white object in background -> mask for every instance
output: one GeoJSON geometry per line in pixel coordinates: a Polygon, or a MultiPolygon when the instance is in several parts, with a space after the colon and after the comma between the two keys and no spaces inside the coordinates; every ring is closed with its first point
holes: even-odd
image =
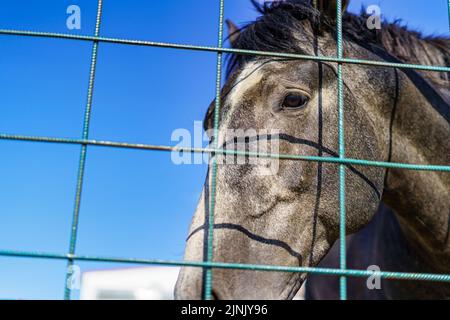
{"type": "Polygon", "coordinates": [[[113,299],[134,300],[168,300],[173,299],[173,292],[180,268],[172,267],[143,267],[141,268],[130,268],[103,270],[83,272],[82,277],[80,297],[81,300],[109,300],[113,299]]]}

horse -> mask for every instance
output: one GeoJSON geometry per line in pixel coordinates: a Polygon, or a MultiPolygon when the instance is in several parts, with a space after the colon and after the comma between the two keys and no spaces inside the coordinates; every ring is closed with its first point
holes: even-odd
{"type": "MultiPolygon", "coordinates": [[[[272,158],[263,163],[251,163],[248,156],[240,163],[222,161],[225,156],[217,153],[211,157],[217,160],[213,233],[213,261],[299,267],[338,267],[339,209],[339,165],[335,163],[272,158]],[[266,172],[277,161],[275,173],[266,172]]],[[[236,54],[230,54],[226,82],[222,89],[216,143],[227,150],[253,150],[254,144],[263,140],[277,141],[279,153],[304,156],[339,157],[338,120],[338,64],[334,61],[315,60],[236,54]],[[276,138],[266,134],[228,141],[226,133],[229,129],[278,131],[276,138]]],[[[450,274],[450,176],[448,172],[410,170],[372,166],[359,166],[345,163],[347,268],[366,270],[372,264],[384,271],[450,274]]],[[[450,164],[450,94],[448,73],[387,66],[347,63],[342,65],[344,101],[345,155],[350,158],[399,163],[424,164],[450,164]]],[[[241,29],[228,20],[231,46],[238,49],[301,54],[311,56],[336,56],[336,1],[320,1],[296,0],[275,1],[259,4],[251,0],[261,16],[241,29]]],[[[356,15],[346,11],[349,1],[343,1],[343,56],[363,60],[442,66],[450,65],[450,37],[426,37],[398,23],[383,21],[381,30],[367,28],[365,14],[356,15]]],[[[309,299],[338,299],[338,278],[315,274],[212,268],[212,295],[214,299],[293,299],[306,280],[305,297],[309,299]]],[[[348,299],[417,299],[450,298],[450,284],[420,281],[381,280],[381,288],[369,289],[364,278],[348,277],[348,299]]],[[[202,193],[192,220],[184,256],[185,261],[207,261],[207,252],[212,166],[210,162],[202,193]]],[[[186,266],[181,269],[174,292],[176,299],[199,299],[203,297],[206,268],[186,266]]],[[[204,126],[208,133],[214,125],[214,100],[205,115],[204,126]]]]}

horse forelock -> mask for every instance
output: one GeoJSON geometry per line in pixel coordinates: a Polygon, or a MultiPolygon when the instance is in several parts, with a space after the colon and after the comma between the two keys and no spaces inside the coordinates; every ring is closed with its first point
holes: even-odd
{"type": "MultiPolygon", "coordinates": [[[[311,54],[298,38],[300,28],[306,40],[312,43],[315,33],[331,33],[335,39],[335,27],[332,19],[322,14],[312,5],[310,0],[297,0],[269,1],[259,5],[256,1],[251,0],[261,16],[243,27],[233,43],[233,47],[237,49],[302,54],[311,54]]],[[[378,46],[405,63],[440,66],[450,66],[450,38],[446,36],[424,36],[420,32],[409,29],[398,20],[393,22],[383,21],[381,29],[370,29],[366,27],[367,16],[362,8],[361,15],[356,15],[348,12],[343,15],[343,34],[345,39],[357,44],[362,43],[378,46]]],[[[228,76],[235,70],[241,67],[250,60],[258,59],[258,57],[248,55],[230,54],[228,64],[228,76]]],[[[431,72],[422,71],[421,73],[435,84],[440,85],[448,85],[450,75],[445,73],[431,72]]]]}

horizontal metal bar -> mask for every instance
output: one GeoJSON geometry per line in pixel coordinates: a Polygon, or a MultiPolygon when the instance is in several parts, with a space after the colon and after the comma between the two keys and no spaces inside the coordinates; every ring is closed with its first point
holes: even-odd
{"type": "Polygon", "coordinates": [[[275,272],[290,272],[318,274],[332,276],[342,276],[365,277],[376,276],[387,279],[427,281],[446,282],[450,282],[450,274],[411,273],[403,272],[395,272],[383,271],[377,272],[366,270],[359,270],[349,269],[343,270],[330,268],[296,267],[269,265],[232,263],[215,262],[177,261],[113,257],[63,254],[40,252],[35,252],[8,250],[0,250],[0,256],[22,258],[37,258],[57,260],[69,260],[94,262],[119,263],[145,265],[153,265],[191,267],[200,267],[224,269],[232,269],[275,272]]]}
{"type": "Polygon", "coordinates": [[[188,149],[195,153],[199,153],[204,152],[202,148],[182,148],[160,145],[141,144],[121,142],[95,140],[89,139],[91,140],[78,139],[53,137],[37,136],[13,135],[9,134],[0,134],[0,140],[14,140],[18,141],[39,142],[48,143],[69,144],[86,145],[108,147],[120,148],[135,149],[147,150],[164,151],[182,151],[189,152],[188,149]]]}
{"type": "Polygon", "coordinates": [[[35,142],[84,145],[108,147],[147,150],[173,152],[208,153],[254,157],[278,159],[283,160],[307,161],[364,166],[369,166],[389,168],[395,168],[408,170],[429,171],[450,172],[450,165],[433,165],[415,164],[388,162],[359,159],[345,158],[310,156],[304,156],[292,154],[281,154],[263,153],[233,150],[229,150],[209,148],[201,148],[179,147],[161,145],[137,144],[121,142],[77,139],[34,136],[15,135],[7,134],[0,134],[0,140],[9,140],[35,142]]]}
{"type": "Polygon", "coordinates": [[[386,67],[423,70],[427,71],[444,72],[450,72],[450,67],[440,66],[431,66],[402,63],[397,63],[359,59],[316,56],[288,53],[247,50],[228,48],[222,48],[210,46],[191,45],[161,42],[105,37],[46,32],[41,32],[22,30],[0,29],[0,34],[7,35],[25,36],[54,38],[75,40],[94,41],[108,43],[165,48],[200,51],[228,53],[246,55],[251,55],[272,57],[287,58],[303,60],[324,61],[328,62],[343,63],[374,66],[381,67],[386,67]]]}

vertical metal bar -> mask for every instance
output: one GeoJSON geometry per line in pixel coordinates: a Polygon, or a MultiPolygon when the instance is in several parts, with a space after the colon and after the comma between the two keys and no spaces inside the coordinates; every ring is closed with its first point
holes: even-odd
{"type": "Polygon", "coordinates": [[[450,29],[450,0],[448,0],[448,12],[449,26],[449,31],[450,29]]]}
{"type": "MultiPolygon", "coordinates": [[[[75,201],[73,213],[69,249],[69,256],[74,255],[76,246],[79,216],[82,191],[83,185],[85,166],[86,162],[87,148],[87,144],[82,144],[80,154],[76,190],[75,201]]],[[[89,135],[89,131],[94,85],[98,51],[98,41],[94,41],[92,51],[90,70],[87,99],[84,118],[82,135],[82,139],[88,139],[89,135]]],[[[74,260],[69,258],[67,266],[64,299],[69,300],[71,296],[71,288],[68,282],[70,281],[70,270],[73,265],[74,260]]],[[[98,38],[100,29],[102,9],[102,0],[98,0],[97,14],[94,35],[98,38]]]]}
{"type": "MultiPolygon", "coordinates": [[[[211,182],[209,219],[208,232],[207,255],[207,262],[213,262],[213,230],[214,220],[215,200],[217,176],[217,163],[216,156],[212,154],[211,182]]],[[[215,100],[214,123],[214,127],[213,142],[214,148],[218,149],[218,136],[219,116],[221,104],[221,87],[222,69],[223,55],[221,51],[217,55],[216,80],[216,95],[215,100]]],[[[223,48],[223,36],[224,14],[224,0],[219,0],[219,17],[218,40],[218,48],[223,48]]],[[[206,271],[204,298],[206,300],[211,300],[212,296],[212,268],[208,267],[206,271]]]]}
{"type": "MultiPolygon", "coordinates": [[[[345,165],[340,164],[339,167],[339,201],[340,223],[340,269],[345,270],[346,268],[346,245],[345,241],[346,235],[346,214],[345,191],[346,180],[345,173],[346,175],[345,165]]],[[[342,63],[338,63],[338,101],[339,123],[338,125],[339,129],[339,159],[345,159],[345,128],[344,105],[343,75],[342,68],[342,63]]],[[[342,0],[337,0],[337,21],[336,25],[337,33],[337,55],[340,60],[343,56],[342,15],[342,0]]],[[[341,300],[347,300],[347,280],[345,276],[340,276],[340,296],[341,300]]]]}

